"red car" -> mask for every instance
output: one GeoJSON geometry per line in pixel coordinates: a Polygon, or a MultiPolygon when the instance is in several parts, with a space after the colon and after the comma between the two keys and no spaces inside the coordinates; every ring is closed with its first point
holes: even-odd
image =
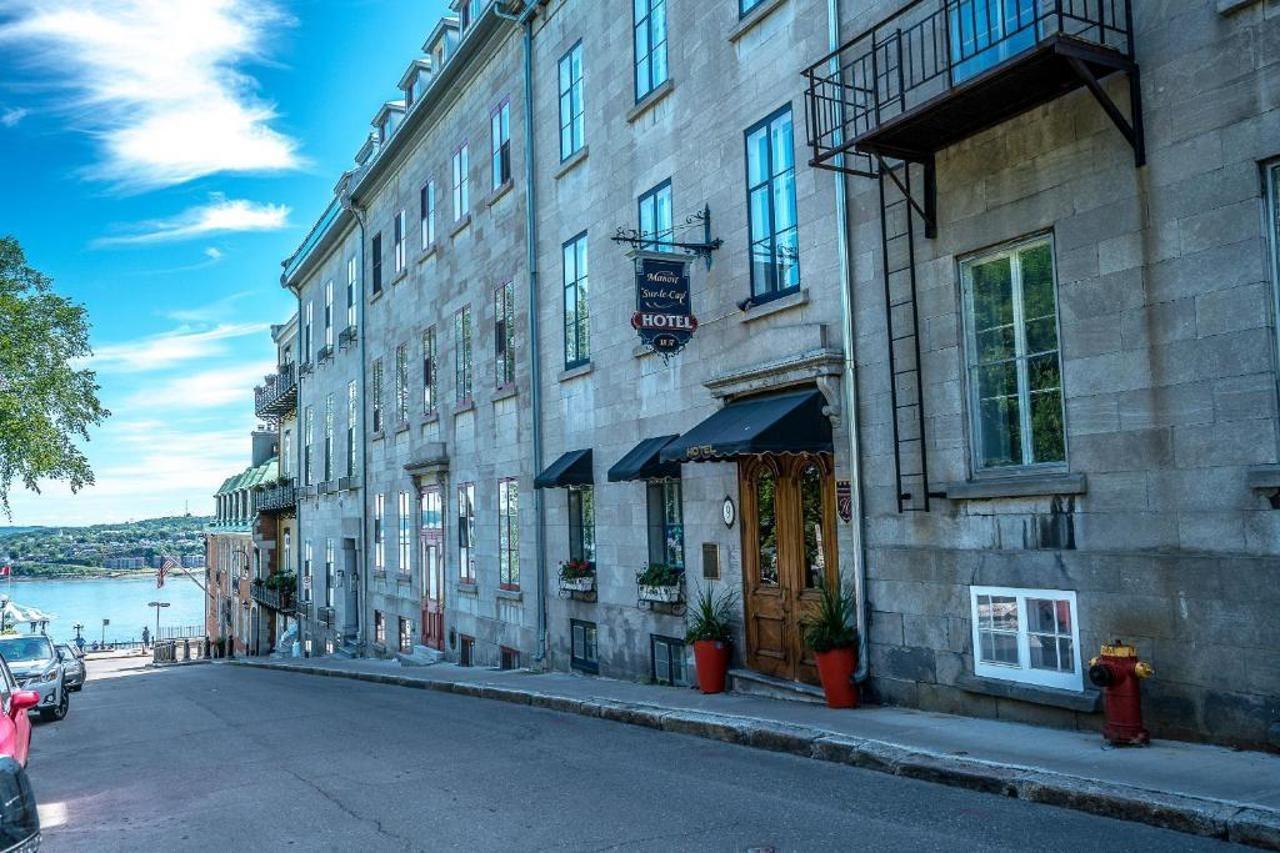
{"type": "Polygon", "coordinates": [[[31,733],[31,723],[27,711],[39,704],[40,696],[36,691],[18,689],[17,683],[6,662],[0,657],[0,724],[0,756],[9,756],[25,767],[28,761],[31,733]]]}

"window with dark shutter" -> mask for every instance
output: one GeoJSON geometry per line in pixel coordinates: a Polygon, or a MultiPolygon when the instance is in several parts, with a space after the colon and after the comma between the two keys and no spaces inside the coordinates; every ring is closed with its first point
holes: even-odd
{"type": "Polygon", "coordinates": [[[382,288],[382,240],[380,232],[373,236],[371,249],[372,259],[372,290],[375,295],[381,292],[382,288]]]}

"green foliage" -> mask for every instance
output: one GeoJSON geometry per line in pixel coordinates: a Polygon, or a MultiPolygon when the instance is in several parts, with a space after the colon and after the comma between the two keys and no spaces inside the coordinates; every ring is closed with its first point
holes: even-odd
{"type": "Polygon", "coordinates": [[[76,365],[92,354],[88,340],[88,324],[85,308],[53,293],[51,279],[28,265],[24,254],[15,237],[0,237],[0,505],[10,517],[9,490],[14,481],[37,493],[40,479],[66,482],[74,493],[95,480],[87,459],[74,440],[89,440],[88,427],[100,425],[110,414],[96,398],[99,389],[94,372],[76,365]]]}
{"type": "Polygon", "coordinates": [[[694,602],[690,615],[686,638],[687,642],[705,641],[716,641],[727,642],[732,640],[732,620],[736,598],[732,590],[726,590],[715,596],[708,584],[700,590],[694,602]]]}
{"type": "Polygon", "coordinates": [[[587,560],[570,560],[561,562],[559,568],[559,579],[563,581],[576,580],[595,576],[595,564],[587,560]]]}
{"type": "Polygon", "coordinates": [[[802,623],[805,645],[816,652],[826,652],[835,649],[856,646],[859,634],[852,624],[855,615],[853,595],[837,587],[833,588],[823,584],[819,590],[821,596],[802,623]]]}
{"type": "Polygon", "coordinates": [[[662,587],[678,586],[683,570],[664,563],[652,562],[637,577],[638,584],[643,586],[662,587]]]}
{"type": "MultiPolygon", "coordinates": [[[[109,557],[133,557],[159,553],[180,557],[204,554],[203,527],[211,521],[208,517],[174,516],[132,522],[76,527],[0,528],[0,562],[11,562],[16,576],[56,577],[101,576],[103,559],[109,557]]],[[[110,570],[113,574],[117,572],[146,574],[155,572],[153,567],[135,570],[110,570]]]]}
{"type": "Polygon", "coordinates": [[[269,589],[287,591],[293,591],[297,585],[297,578],[294,572],[290,571],[275,574],[268,576],[264,583],[265,587],[269,589]]]}

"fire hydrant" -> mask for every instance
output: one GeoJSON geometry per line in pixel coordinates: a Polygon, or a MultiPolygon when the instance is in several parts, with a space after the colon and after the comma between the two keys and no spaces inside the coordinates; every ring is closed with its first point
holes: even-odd
{"type": "Polygon", "coordinates": [[[1138,660],[1136,649],[1117,639],[1113,644],[1101,646],[1101,654],[1090,661],[1089,680],[1104,691],[1104,706],[1106,722],[1103,731],[1104,738],[1113,745],[1149,745],[1150,735],[1143,725],[1140,681],[1153,675],[1153,669],[1148,663],[1138,660]]]}

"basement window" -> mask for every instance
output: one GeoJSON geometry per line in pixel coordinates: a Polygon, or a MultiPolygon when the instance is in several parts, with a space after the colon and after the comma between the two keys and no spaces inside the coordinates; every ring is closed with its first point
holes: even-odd
{"type": "Polygon", "coordinates": [[[577,620],[571,620],[571,667],[584,672],[593,673],[598,673],[597,627],[595,623],[577,620]]]}
{"type": "Polygon", "coordinates": [[[675,686],[687,686],[686,655],[686,647],[684,642],[674,638],[651,634],[651,672],[654,683],[675,686]]]}
{"type": "Polygon", "coordinates": [[[974,670],[976,676],[1075,691],[1083,691],[1076,595],[1073,591],[974,586],[970,588],[974,670]]]}

